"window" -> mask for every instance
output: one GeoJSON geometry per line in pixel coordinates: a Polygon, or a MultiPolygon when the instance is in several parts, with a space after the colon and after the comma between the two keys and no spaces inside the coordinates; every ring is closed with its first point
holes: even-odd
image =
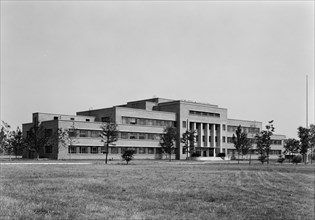
{"type": "Polygon", "coordinates": [[[86,130],[79,130],[79,137],[88,137],[88,131],[86,130]]]}
{"type": "Polygon", "coordinates": [[[182,124],[183,128],[186,128],[187,124],[186,126],[186,121],[183,121],[182,124]]]}
{"type": "Polygon", "coordinates": [[[223,137],[223,143],[227,142],[226,141],[226,137],[224,135],[223,137]]]}
{"type": "Polygon", "coordinates": [[[73,129],[69,129],[69,137],[77,137],[77,133],[78,135],[77,130],[73,129]]]}
{"type": "Polygon", "coordinates": [[[143,147],[139,148],[139,154],[145,154],[146,152],[145,153],[145,149],[146,148],[143,147]]]}
{"type": "Polygon", "coordinates": [[[224,123],[223,125],[223,131],[227,130],[226,129],[226,125],[224,123]]]}
{"type": "Polygon", "coordinates": [[[154,154],[154,148],[148,148],[148,154],[154,154]]]}
{"type": "Polygon", "coordinates": [[[70,118],[70,120],[74,120],[74,118],[70,118]]]}
{"type": "Polygon", "coordinates": [[[136,118],[129,118],[130,121],[129,122],[130,124],[134,124],[134,126],[137,122],[136,123],[136,118]]]}
{"type": "Polygon", "coordinates": [[[98,131],[92,130],[91,133],[91,137],[100,137],[100,131],[98,131]]]}
{"type": "Polygon", "coordinates": [[[58,120],[58,117],[56,116],[55,115],[54,120],[58,120]]]}
{"type": "Polygon", "coordinates": [[[88,153],[87,148],[88,147],[82,146],[79,147],[79,152],[82,153],[88,153]]]}
{"type": "Polygon", "coordinates": [[[139,133],[139,139],[145,139],[145,134],[143,133],[139,133]]]}
{"type": "Polygon", "coordinates": [[[90,120],[91,119],[86,119],[86,122],[89,122],[90,120]]]}
{"type": "Polygon", "coordinates": [[[111,153],[114,154],[118,154],[118,147],[111,147],[110,150],[111,148],[111,153]]]}
{"type": "Polygon", "coordinates": [[[128,139],[128,133],[126,132],[121,132],[121,139],[128,139]]]}
{"type": "Polygon", "coordinates": [[[45,153],[47,154],[51,154],[52,152],[52,146],[50,145],[46,146],[45,147],[45,153]]]}
{"type": "Polygon", "coordinates": [[[96,146],[92,146],[91,149],[91,153],[93,154],[97,154],[98,152],[98,147],[96,146]]]}
{"type": "Polygon", "coordinates": [[[68,149],[68,153],[76,153],[76,147],[74,146],[69,146],[68,149]]]}
{"type": "Polygon", "coordinates": [[[137,134],[135,133],[129,133],[129,139],[137,139],[137,134]]]}

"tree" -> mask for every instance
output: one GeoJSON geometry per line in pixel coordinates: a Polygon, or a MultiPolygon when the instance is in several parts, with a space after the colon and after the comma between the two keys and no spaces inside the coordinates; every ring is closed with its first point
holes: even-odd
{"type": "Polygon", "coordinates": [[[11,129],[10,125],[3,121],[1,121],[0,138],[0,149],[4,154],[10,146],[10,127],[11,129]]]}
{"type": "Polygon", "coordinates": [[[171,162],[171,157],[173,150],[174,152],[175,146],[175,142],[177,139],[177,132],[175,127],[167,127],[164,129],[164,133],[161,136],[160,141],[160,145],[163,153],[165,153],[169,155],[169,159],[171,162]]]}
{"type": "Polygon", "coordinates": [[[293,153],[297,153],[299,150],[299,141],[293,138],[288,138],[290,139],[285,140],[284,148],[285,148],[284,152],[285,154],[289,153],[289,162],[291,162],[291,157],[293,153]]]}
{"type": "Polygon", "coordinates": [[[27,136],[25,140],[26,146],[29,149],[27,150],[31,150],[35,151],[37,159],[38,161],[39,157],[39,153],[42,148],[48,144],[51,140],[51,135],[46,132],[46,130],[42,124],[38,122],[35,122],[33,126],[29,129],[27,136]]]}
{"type": "Polygon", "coordinates": [[[266,125],[266,130],[262,130],[260,133],[255,136],[257,146],[257,150],[260,154],[261,162],[263,163],[265,160],[266,158],[268,165],[269,163],[269,156],[271,141],[271,136],[272,136],[274,131],[273,120],[272,120],[268,122],[268,125],[266,125]]]}
{"type": "Polygon", "coordinates": [[[23,134],[19,127],[17,127],[16,131],[12,131],[10,140],[11,150],[17,158],[17,156],[21,154],[25,146],[25,142],[23,136],[23,134]]]}
{"type": "Polygon", "coordinates": [[[315,125],[313,124],[311,124],[310,127],[310,139],[311,155],[311,163],[312,163],[314,155],[315,145],[315,125]]]}
{"type": "Polygon", "coordinates": [[[182,135],[181,142],[184,144],[184,148],[187,155],[186,158],[187,160],[189,156],[188,156],[189,154],[191,158],[191,154],[195,151],[196,135],[196,131],[194,130],[186,130],[182,135]]]}
{"type": "Polygon", "coordinates": [[[104,147],[106,147],[105,152],[106,153],[105,164],[107,164],[108,153],[109,149],[109,144],[113,144],[112,143],[117,141],[118,135],[117,124],[115,123],[110,122],[106,122],[101,125],[101,132],[100,136],[103,143],[104,141],[104,147]]]}
{"type": "Polygon", "coordinates": [[[121,158],[127,162],[127,166],[130,160],[131,161],[133,158],[133,154],[134,156],[135,150],[133,149],[129,149],[129,148],[127,149],[123,152],[121,157],[123,157],[121,158]]]}
{"type": "Polygon", "coordinates": [[[299,147],[300,152],[303,156],[303,160],[306,164],[306,160],[305,155],[307,154],[308,150],[310,147],[310,129],[306,128],[300,126],[298,129],[298,136],[300,139],[300,149],[299,147]]]}
{"type": "Polygon", "coordinates": [[[241,125],[239,125],[236,130],[232,137],[232,141],[234,144],[234,146],[238,154],[238,164],[239,162],[239,158],[240,154],[245,155],[249,152],[251,146],[251,142],[249,138],[247,137],[247,133],[243,132],[242,129],[241,125]]]}

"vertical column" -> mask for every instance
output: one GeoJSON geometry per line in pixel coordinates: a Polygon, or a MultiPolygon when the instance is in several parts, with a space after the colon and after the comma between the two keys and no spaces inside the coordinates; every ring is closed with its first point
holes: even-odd
{"type": "Polygon", "coordinates": [[[213,157],[215,157],[215,150],[216,146],[215,139],[215,124],[211,124],[211,147],[213,147],[213,157]]]}
{"type": "Polygon", "coordinates": [[[198,133],[198,142],[197,146],[200,147],[204,146],[203,145],[202,140],[203,133],[202,135],[203,132],[201,131],[203,130],[202,127],[202,123],[198,123],[197,125],[198,133]]]}
{"type": "MultiPolygon", "coordinates": [[[[190,130],[196,130],[196,123],[192,122],[190,122],[190,130]]],[[[196,148],[196,143],[194,145],[196,148]]],[[[197,140],[196,139],[196,141],[197,141],[197,140]]]]}
{"type": "Polygon", "coordinates": [[[207,122],[205,125],[205,133],[204,131],[205,139],[205,145],[203,146],[210,147],[209,142],[209,125],[207,122]]]}
{"type": "Polygon", "coordinates": [[[217,125],[219,126],[218,133],[219,131],[218,138],[218,143],[220,147],[220,153],[224,152],[221,150],[223,150],[223,146],[222,133],[222,124],[217,125]]]}

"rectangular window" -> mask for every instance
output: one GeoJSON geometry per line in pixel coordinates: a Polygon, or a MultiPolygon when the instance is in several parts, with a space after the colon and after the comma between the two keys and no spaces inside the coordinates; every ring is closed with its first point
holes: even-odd
{"type": "Polygon", "coordinates": [[[88,131],[86,130],[79,130],[79,137],[88,137],[88,131]]]}
{"type": "Polygon", "coordinates": [[[139,139],[147,139],[145,137],[145,133],[139,133],[139,139]]]}
{"type": "Polygon", "coordinates": [[[148,154],[154,154],[154,148],[148,148],[148,154]]]}
{"type": "Polygon", "coordinates": [[[79,149],[80,153],[85,153],[83,154],[88,153],[87,147],[83,146],[80,146],[79,149]]]}
{"type": "Polygon", "coordinates": [[[218,142],[218,137],[216,135],[215,140],[215,142],[218,142]]]}
{"type": "Polygon", "coordinates": [[[58,120],[58,117],[56,116],[55,115],[54,120],[58,120]]]}
{"type": "Polygon", "coordinates": [[[78,135],[77,130],[73,129],[69,129],[69,137],[77,137],[77,133],[78,135]]]}
{"type": "Polygon", "coordinates": [[[129,139],[137,139],[137,133],[129,133],[129,139]]]}
{"type": "Polygon", "coordinates": [[[111,153],[114,154],[118,154],[118,147],[111,147],[110,150],[111,148],[111,153]]]}
{"type": "Polygon", "coordinates": [[[91,119],[86,119],[86,122],[89,122],[90,120],[91,119]]]}
{"type": "Polygon", "coordinates": [[[202,142],[205,142],[205,136],[202,136],[202,142]]]}
{"type": "Polygon", "coordinates": [[[92,146],[91,149],[91,153],[93,154],[97,154],[98,152],[98,147],[94,146],[92,146]]]}
{"type": "Polygon", "coordinates": [[[52,152],[52,146],[50,145],[46,146],[45,147],[45,153],[47,154],[51,154],[52,152]]]}
{"type": "Polygon", "coordinates": [[[128,133],[126,132],[121,132],[121,139],[128,139],[128,133]]]}
{"type": "Polygon", "coordinates": [[[138,123],[137,122],[136,118],[129,118],[129,123],[134,125],[138,123]]]}
{"type": "Polygon", "coordinates": [[[70,120],[74,120],[74,118],[70,118],[70,120]]]}
{"type": "Polygon", "coordinates": [[[122,117],[122,124],[129,124],[129,120],[127,119],[130,119],[126,117],[122,117]]]}
{"type": "Polygon", "coordinates": [[[146,150],[144,147],[140,147],[142,148],[139,148],[139,154],[145,154],[146,153],[145,149],[146,150]]]}
{"type": "Polygon", "coordinates": [[[187,124],[186,126],[186,121],[184,121],[182,122],[183,128],[186,128],[187,124]]]}
{"type": "Polygon", "coordinates": [[[223,125],[223,131],[227,130],[226,129],[226,125],[224,123],[223,125]]]}
{"type": "Polygon", "coordinates": [[[223,143],[227,142],[226,141],[226,137],[224,135],[223,137],[223,143]]]}
{"type": "Polygon", "coordinates": [[[91,130],[91,137],[100,137],[100,131],[91,130]]]}
{"type": "Polygon", "coordinates": [[[68,149],[68,153],[76,153],[76,146],[69,146],[68,149]]]}

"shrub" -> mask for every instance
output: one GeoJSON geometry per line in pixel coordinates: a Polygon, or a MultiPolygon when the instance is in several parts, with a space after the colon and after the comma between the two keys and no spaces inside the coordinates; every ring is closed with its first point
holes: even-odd
{"type": "Polygon", "coordinates": [[[277,161],[278,162],[282,164],[283,163],[285,159],[282,154],[280,155],[279,156],[279,157],[277,161]]]}
{"type": "Polygon", "coordinates": [[[198,152],[193,152],[191,155],[191,157],[200,157],[202,155],[198,152]]]}
{"type": "Polygon", "coordinates": [[[236,158],[234,154],[231,156],[231,160],[236,160],[236,158]]]}
{"type": "Polygon", "coordinates": [[[258,159],[263,165],[265,161],[266,163],[267,157],[266,155],[262,155],[258,157],[258,159]]]}
{"type": "Polygon", "coordinates": [[[220,158],[224,159],[226,155],[225,153],[220,153],[219,152],[218,157],[222,157],[220,158]]]}
{"type": "Polygon", "coordinates": [[[302,156],[300,155],[295,155],[292,159],[292,163],[293,163],[297,164],[302,162],[302,156]]]}
{"type": "Polygon", "coordinates": [[[127,162],[127,166],[130,160],[131,161],[133,158],[133,154],[134,156],[135,150],[133,149],[126,149],[122,154],[122,156],[121,156],[123,160],[125,160],[127,162]]]}

